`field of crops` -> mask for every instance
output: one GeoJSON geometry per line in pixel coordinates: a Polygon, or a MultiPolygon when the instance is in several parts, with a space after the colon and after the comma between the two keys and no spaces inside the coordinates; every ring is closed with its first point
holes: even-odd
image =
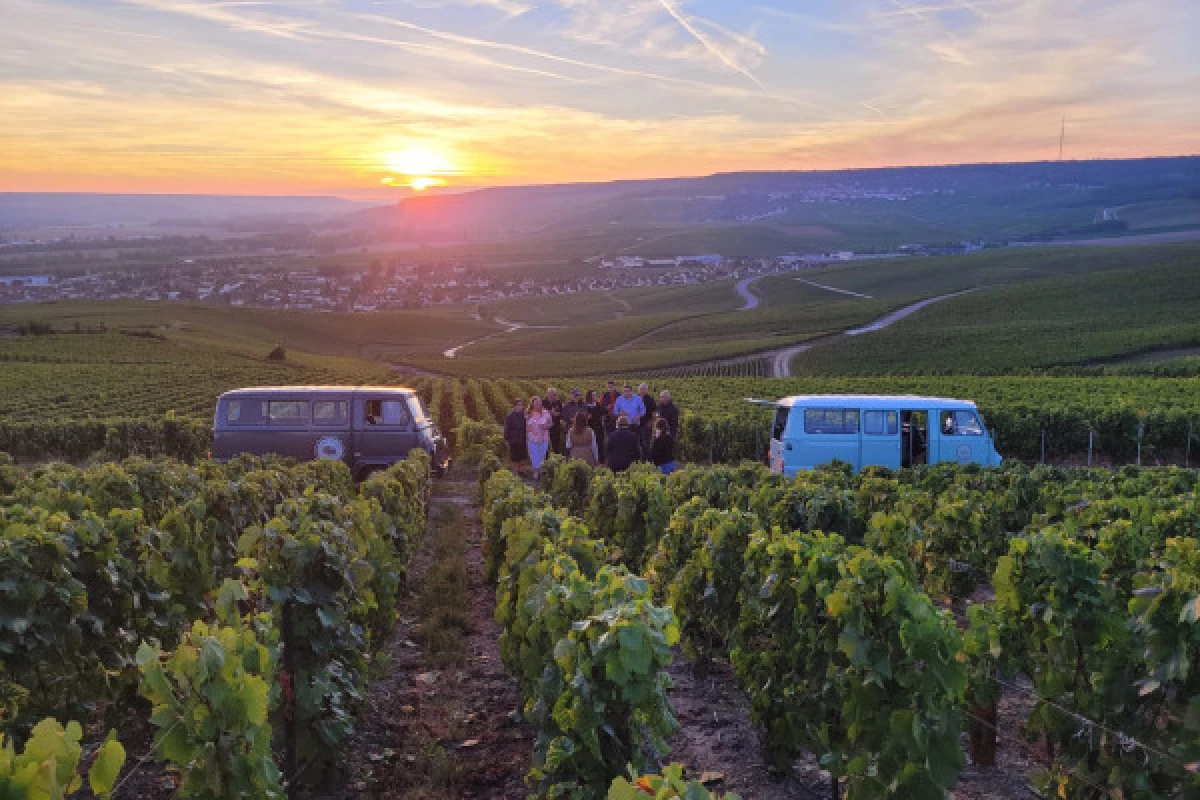
{"type": "MultiPolygon", "coordinates": [[[[155,730],[153,755],[172,777],[168,782],[182,797],[281,797],[285,788],[319,784],[337,767],[361,707],[371,657],[395,623],[397,591],[424,530],[430,488],[429,461],[420,454],[356,486],[344,465],[328,461],[293,466],[244,458],[225,465],[135,459],[80,469],[60,464],[26,470],[0,463],[0,733],[25,734],[42,717],[82,719],[90,734],[99,723],[116,728],[122,737],[150,725],[155,730]]],[[[0,793],[15,798],[62,798],[52,788],[67,786],[79,756],[79,735],[43,722],[13,772],[0,756],[0,793]]],[[[112,790],[120,764],[114,751],[98,788],[112,790]]]]}
{"type": "MultiPolygon", "coordinates": [[[[762,458],[765,453],[766,413],[744,402],[747,397],[774,399],[790,394],[831,393],[918,394],[962,398],[976,401],[1005,458],[1085,462],[1090,448],[1095,463],[1133,463],[1140,452],[1144,463],[1195,463],[1200,452],[1200,378],[1021,376],[956,376],[771,379],[751,376],[762,369],[752,363],[715,368],[711,378],[632,372],[616,374],[617,380],[648,381],[654,392],[669,389],[683,413],[679,452],[689,461],[715,462],[762,458]]],[[[435,421],[452,437],[466,419],[500,425],[515,399],[543,395],[547,386],[603,390],[602,379],[459,379],[401,376],[367,367],[280,365],[265,361],[226,366],[204,360],[156,363],[9,363],[0,376],[0,450],[24,459],[58,455],[78,460],[101,450],[117,457],[138,454],[192,458],[203,454],[215,399],[220,392],[246,385],[405,383],[418,390],[435,421]]],[[[162,353],[188,356],[187,352],[167,349],[162,353]]],[[[102,343],[104,337],[74,337],[102,343]]]]}
{"type": "MultiPolygon", "coordinates": [[[[619,475],[553,459],[544,469],[541,492],[491,463],[483,471],[485,562],[496,583],[502,657],[526,696],[525,713],[537,735],[529,778],[542,796],[596,797],[623,769],[653,770],[678,723],[665,670],[680,654],[697,665],[728,658],[766,744],[768,759],[783,774],[827,772],[833,798],[938,798],[956,787],[967,796],[1016,796],[1030,780],[1045,797],[1188,797],[1200,789],[1195,767],[1200,751],[1192,722],[1200,664],[1196,651],[1200,518],[1195,472],[1180,470],[1068,470],[1014,466],[993,470],[934,467],[909,472],[820,470],[787,481],[757,466],[685,468],[666,478],[645,466],[619,475]],[[980,768],[995,764],[1002,776],[1000,793],[981,793],[980,768]],[[962,782],[965,737],[975,769],[962,782]],[[804,752],[816,758],[794,767],[804,752]]],[[[728,761],[687,765],[731,777],[755,759],[746,749],[707,751],[728,761]]]]}
{"type": "MultiPolygon", "coordinates": [[[[678,445],[685,460],[704,462],[765,458],[767,414],[743,401],[748,397],[774,399],[791,394],[820,393],[918,394],[969,399],[977,402],[989,428],[994,431],[1002,456],[1030,461],[1086,459],[1090,442],[1096,462],[1131,463],[1137,459],[1139,442],[1144,463],[1197,461],[1200,449],[1200,378],[1148,378],[996,377],[948,376],[911,378],[846,378],[776,379],[754,378],[677,378],[648,380],[654,392],[668,388],[683,413],[678,445]]],[[[543,394],[547,386],[554,383],[561,392],[570,387],[603,389],[599,382],[510,380],[492,381],[419,378],[412,382],[443,429],[452,432],[467,418],[500,423],[514,399],[543,394]]]]}

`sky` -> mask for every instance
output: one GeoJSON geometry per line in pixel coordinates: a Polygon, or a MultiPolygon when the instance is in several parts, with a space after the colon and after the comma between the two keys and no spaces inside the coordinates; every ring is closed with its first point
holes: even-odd
{"type": "Polygon", "coordinates": [[[1200,2],[1189,0],[488,0],[0,0],[0,191],[161,192],[401,196],[415,189],[684,176],[741,170],[819,169],[1057,158],[1064,117],[1068,159],[1200,154],[1200,2]]]}

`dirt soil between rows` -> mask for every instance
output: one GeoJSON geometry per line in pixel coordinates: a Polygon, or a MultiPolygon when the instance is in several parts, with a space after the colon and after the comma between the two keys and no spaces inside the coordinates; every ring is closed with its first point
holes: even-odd
{"type": "Polygon", "coordinates": [[[521,702],[519,688],[502,667],[498,645],[500,630],[493,618],[494,592],[484,579],[479,514],[473,498],[474,483],[446,480],[438,482],[429,518],[434,519],[439,505],[454,504],[460,508],[467,526],[468,615],[469,623],[464,664],[438,669],[418,641],[418,601],[424,575],[431,565],[433,546],[428,535],[415,556],[399,606],[399,623],[386,645],[383,673],[374,678],[353,740],[347,751],[346,777],[341,792],[322,796],[332,798],[495,798],[499,800],[523,800],[530,794],[524,782],[532,749],[533,732],[519,717],[521,702]]]}

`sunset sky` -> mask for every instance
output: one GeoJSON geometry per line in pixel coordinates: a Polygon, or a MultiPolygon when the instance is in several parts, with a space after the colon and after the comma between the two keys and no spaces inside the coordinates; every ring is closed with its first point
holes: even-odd
{"type": "Polygon", "coordinates": [[[1200,2],[1193,0],[644,0],[1,0],[0,16],[0,191],[209,192],[255,194],[400,195],[414,186],[467,186],[673,176],[750,169],[798,169],[1056,158],[1061,119],[1067,117],[1067,157],[1082,158],[1200,153],[1200,2]]]}

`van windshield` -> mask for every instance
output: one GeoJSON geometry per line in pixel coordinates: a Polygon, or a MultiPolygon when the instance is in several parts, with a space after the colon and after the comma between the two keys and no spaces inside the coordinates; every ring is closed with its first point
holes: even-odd
{"type": "Polygon", "coordinates": [[[408,404],[413,418],[418,426],[422,425],[427,421],[425,412],[423,406],[419,397],[413,395],[408,398],[408,404]]]}

